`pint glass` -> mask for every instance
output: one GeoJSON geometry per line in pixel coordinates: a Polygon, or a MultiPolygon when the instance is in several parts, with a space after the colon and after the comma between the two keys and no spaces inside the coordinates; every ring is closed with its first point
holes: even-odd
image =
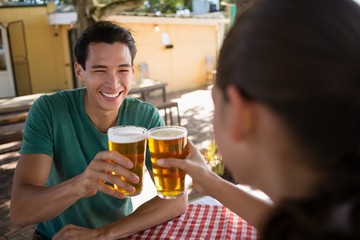
{"type": "Polygon", "coordinates": [[[152,164],[155,184],[157,191],[159,197],[166,199],[173,199],[184,194],[185,176],[185,172],[178,168],[164,168],[157,166],[156,162],[158,159],[162,159],[166,160],[168,158],[184,159],[188,156],[187,139],[187,131],[184,127],[174,126],[164,126],[151,129],[148,132],[148,141],[152,164]]]}
{"type": "Polygon", "coordinates": [[[129,169],[139,177],[139,182],[135,184],[129,181],[122,176],[118,175],[116,172],[112,172],[112,174],[121,178],[121,180],[131,185],[135,188],[135,192],[131,193],[128,192],[114,184],[113,183],[113,188],[118,191],[128,196],[133,196],[138,195],[142,191],[142,187],[143,167],[146,154],[147,129],[141,127],[131,126],[117,126],[108,129],[108,142],[110,151],[116,151],[131,160],[133,164],[133,168],[129,169]]]}

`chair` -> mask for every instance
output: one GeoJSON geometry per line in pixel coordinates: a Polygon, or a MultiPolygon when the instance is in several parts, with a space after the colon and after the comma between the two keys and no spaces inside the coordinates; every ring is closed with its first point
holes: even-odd
{"type": "MultiPolygon", "coordinates": [[[[173,113],[173,109],[175,109],[177,113],[177,124],[180,125],[181,121],[179,111],[178,104],[177,102],[167,101],[164,98],[164,102],[157,103],[153,103],[161,113],[162,110],[164,113],[164,120],[166,125],[174,125],[173,113]]],[[[150,77],[148,63],[144,62],[138,65],[140,73],[140,79],[149,79],[150,77]]],[[[148,97],[150,96],[145,96],[148,97]]]]}
{"type": "Polygon", "coordinates": [[[164,120],[166,125],[174,125],[173,113],[172,112],[175,107],[177,114],[177,125],[181,126],[181,122],[179,110],[177,102],[166,102],[164,103],[159,103],[155,105],[159,111],[164,111],[164,120]]]}
{"type": "Polygon", "coordinates": [[[205,67],[206,79],[206,83],[210,84],[214,84],[216,79],[216,71],[217,73],[215,66],[215,61],[213,56],[206,56],[205,59],[205,67]]]}
{"type": "Polygon", "coordinates": [[[144,63],[141,63],[138,65],[140,74],[140,79],[143,79],[150,78],[149,69],[148,64],[146,62],[142,62],[144,63]]]}
{"type": "Polygon", "coordinates": [[[23,129],[28,112],[27,111],[23,111],[21,112],[17,112],[6,114],[1,114],[0,117],[0,145],[12,142],[18,141],[22,141],[23,133],[23,129]]]}

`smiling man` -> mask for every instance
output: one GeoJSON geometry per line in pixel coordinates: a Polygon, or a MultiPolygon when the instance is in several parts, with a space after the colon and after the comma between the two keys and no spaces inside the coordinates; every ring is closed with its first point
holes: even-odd
{"type": "MultiPolygon", "coordinates": [[[[97,22],[83,33],[76,44],[75,53],[77,61],[74,66],[77,78],[85,84],[86,88],[62,91],[39,98],[31,108],[24,130],[23,146],[20,151],[21,155],[15,172],[11,202],[11,218],[14,223],[21,226],[38,223],[33,239],[119,239],[166,221],[182,213],[185,209],[187,202],[186,196],[173,200],[164,200],[156,197],[145,203],[133,212],[131,200],[102,182],[113,183],[129,192],[134,191],[133,187],[110,174],[109,170],[115,171],[135,184],[140,179],[129,171],[132,166],[130,160],[115,152],[108,151],[107,129],[116,125],[137,125],[148,129],[164,124],[155,107],[139,100],[127,97],[134,74],[133,62],[136,54],[135,42],[128,30],[110,22],[97,22]],[[116,165],[104,160],[110,159],[118,164],[116,165]]],[[[151,169],[150,155],[147,151],[146,162],[147,169],[151,169]]]]}

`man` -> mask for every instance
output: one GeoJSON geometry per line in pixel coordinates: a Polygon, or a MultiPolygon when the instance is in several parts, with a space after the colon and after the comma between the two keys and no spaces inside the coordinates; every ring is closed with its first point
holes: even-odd
{"type": "MultiPolygon", "coordinates": [[[[161,223],[175,217],[184,211],[187,203],[187,196],[172,200],[164,200],[156,197],[145,203],[132,213],[131,199],[116,191],[103,182],[115,184],[130,192],[134,191],[133,187],[108,172],[114,171],[135,183],[140,179],[129,171],[132,166],[130,160],[115,152],[107,151],[107,129],[116,125],[137,125],[148,129],[164,124],[156,109],[152,105],[127,97],[134,74],[133,62],[136,54],[135,42],[128,31],[111,22],[98,22],[86,30],[77,42],[75,49],[76,62],[75,71],[78,80],[85,84],[86,88],[62,91],[51,95],[41,97],[31,108],[24,130],[24,138],[21,153],[14,177],[11,205],[11,218],[14,223],[21,226],[37,223],[35,235],[38,239],[119,239],[161,223]],[[118,164],[109,163],[106,159],[110,159],[118,164]]],[[[146,163],[148,169],[152,169],[148,153],[146,163]]]]}

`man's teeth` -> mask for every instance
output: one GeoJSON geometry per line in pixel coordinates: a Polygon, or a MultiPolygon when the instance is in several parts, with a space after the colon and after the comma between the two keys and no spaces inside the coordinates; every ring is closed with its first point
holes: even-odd
{"type": "Polygon", "coordinates": [[[105,97],[112,98],[118,97],[120,92],[118,93],[113,93],[115,94],[109,93],[102,92],[102,93],[105,97]]]}

